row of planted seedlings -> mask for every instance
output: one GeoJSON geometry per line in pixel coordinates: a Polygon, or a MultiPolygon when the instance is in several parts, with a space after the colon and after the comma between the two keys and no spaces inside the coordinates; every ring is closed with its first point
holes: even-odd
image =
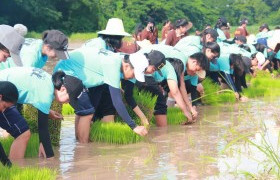
{"type": "MultiPolygon", "coordinates": [[[[43,179],[49,180],[56,179],[57,173],[55,170],[50,169],[46,168],[30,167],[21,168],[16,166],[13,166],[10,168],[0,165],[0,179],[12,179],[16,180],[25,179],[43,179]]],[[[38,125],[38,113],[37,109],[30,105],[23,105],[22,112],[21,112],[24,117],[27,121],[31,132],[31,136],[28,143],[25,154],[25,158],[31,158],[38,157],[39,144],[38,125]]],[[[60,120],[53,120],[49,119],[49,129],[50,133],[51,141],[54,146],[58,146],[60,138],[61,122],[60,120]]],[[[9,156],[10,148],[14,140],[13,137],[10,136],[6,138],[0,138],[0,141],[7,155],[9,156]]],[[[61,113],[62,105],[54,101],[52,105],[51,109],[61,113]]]]}

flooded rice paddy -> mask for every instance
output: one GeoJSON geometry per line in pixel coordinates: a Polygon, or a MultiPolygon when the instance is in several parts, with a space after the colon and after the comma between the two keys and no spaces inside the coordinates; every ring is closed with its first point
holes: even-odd
{"type": "Polygon", "coordinates": [[[280,120],[279,115],[279,107],[280,101],[278,100],[272,102],[259,99],[244,103],[230,105],[216,106],[201,106],[199,110],[200,114],[198,120],[195,124],[184,126],[169,126],[165,128],[152,127],[149,132],[148,136],[141,143],[126,145],[111,145],[103,143],[98,143],[80,144],[76,142],[74,132],[74,116],[70,116],[66,117],[62,124],[61,138],[60,147],[55,148],[56,158],[51,161],[46,161],[35,159],[28,159],[17,163],[23,165],[32,165],[37,164],[57,169],[59,173],[58,179],[166,179],[247,179],[250,174],[266,179],[270,178],[272,179],[276,178],[272,172],[276,166],[270,158],[262,152],[256,146],[250,145],[249,141],[262,146],[264,139],[278,153],[278,142],[280,120]],[[248,137],[247,141],[243,137],[248,137]]]}

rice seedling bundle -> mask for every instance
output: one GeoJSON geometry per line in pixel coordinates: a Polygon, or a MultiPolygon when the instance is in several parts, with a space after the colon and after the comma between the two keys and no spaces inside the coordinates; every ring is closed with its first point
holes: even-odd
{"type": "Polygon", "coordinates": [[[71,105],[67,103],[68,104],[63,104],[62,107],[62,114],[63,116],[68,115],[73,115],[74,114],[74,110],[71,105]]]}
{"type": "Polygon", "coordinates": [[[105,123],[98,121],[92,124],[90,132],[90,140],[96,142],[103,142],[113,144],[125,144],[136,143],[142,140],[142,137],[136,134],[128,125],[118,122],[112,123],[114,122],[109,123],[105,123]]]}
{"type": "MultiPolygon", "coordinates": [[[[30,138],[26,149],[25,156],[26,157],[38,157],[39,141],[39,135],[37,133],[33,133],[30,138]]],[[[7,155],[9,154],[10,150],[10,148],[14,140],[14,138],[13,137],[10,137],[6,138],[0,138],[0,141],[7,155]]]]}
{"type": "Polygon", "coordinates": [[[174,107],[169,107],[167,110],[167,121],[168,125],[179,125],[187,121],[187,119],[180,108],[174,107]]]}
{"type": "Polygon", "coordinates": [[[217,105],[222,103],[226,103],[230,102],[231,103],[235,102],[235,96],[232,90],[227,89],[223,90],[220,89],[219,85],[215,84],[211,79],[207,78],[202,82],[202,84],[204,88],[204,95],[201,97],[204,104],[213,105],[217,105]]]}
{"type": "Polygon", "coordinates": [[[46,168],[30,167],[21,168],[16,166],[12,166],[11,168],[6,167],[0,164],[0,180],[8,180],[6,179],[13,180],[21,180],[25,179],[32,180],[55,180],[57,175],[57,171],[46,168]]]}

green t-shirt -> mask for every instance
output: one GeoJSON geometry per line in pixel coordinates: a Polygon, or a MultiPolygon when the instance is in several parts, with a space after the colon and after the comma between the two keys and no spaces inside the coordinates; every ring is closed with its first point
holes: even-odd
{"type": "Polygon", "coordinates": [[[66,74],[74,76],[80,79],[87,88],[98,86],[103,84],[107,84],[111,86],[116,88],[120,88],[120,87],[122,56],[118,53],[114,53],[110,51],[102,49],[102,50],[92,47],[83,47],[70,52],[70,59],[64,60],[60,60],[54,68],[54,72],[61,70],[65,72],[66,74]]]}
{"type": "Polygon", "coordinates": [[[54,86],[52,82],[51,75],[41,69],[32,67],[14,67],[0,71],[0,80],[12,82],[18,89],[19,95],[18,103],[23,104],[30,104],[44,113],[48,115],[54,96],[54,86]]]}

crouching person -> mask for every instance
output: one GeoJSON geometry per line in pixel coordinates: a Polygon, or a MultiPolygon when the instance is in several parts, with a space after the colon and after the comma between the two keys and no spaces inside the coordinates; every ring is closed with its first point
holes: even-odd
{"type": "MultiPolygon", "coordinates": [[[[1,110],[0,117],[0,127],[4,129],[14,137],[14,140],[11,146],[9,155],[10,159],[20,159],[24,157],[28,141],[30,137],[30,131],[27,123],[20,113],[19,112],[16,107],[16,104],[18,100],[19,94],[17,89],[15,85],[10,82],[6,81],[0,81],[0,112],[1,110]]],[[[2,144],[0,147],[0,158],[1,162],[5,165],[11,165],[11,163],[7,157],[3,149],[2,144]]]]}

